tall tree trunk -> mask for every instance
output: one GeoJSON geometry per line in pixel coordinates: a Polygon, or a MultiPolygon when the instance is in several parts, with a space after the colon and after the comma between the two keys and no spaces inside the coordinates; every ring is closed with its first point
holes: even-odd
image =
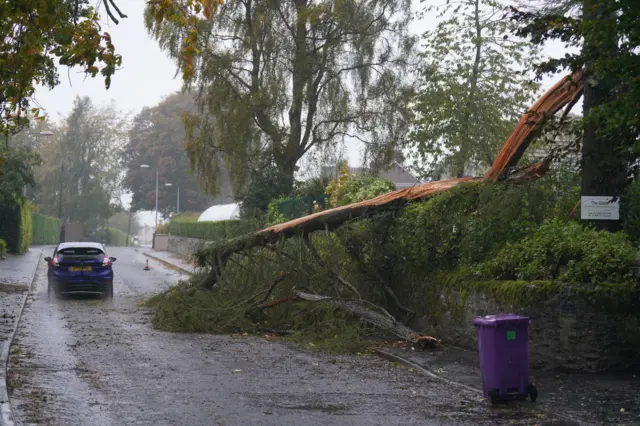
{"type": "MultiPolygon", "coordinates": [[[[627,168],[626,157],[622,149],[622,140],[612,137],[609,131],[605,136],[600,130],[605,128],[605,123],[587,120],[584,129],[581,164],[582,168],[581,189],[581,196],[620,196],[625,183],[627,168]]],[[[593,109],[610,101],[614,92],[615,82],[592,73],[589,64],[587,64],[587,77],[584,89],[584,100],[583,113],[586,118],[593,109]]],[[[615,54],[617,49],[617,41],[614,34],[607,40],[602,40],[601,36],[594,37],[589,33],[585,35],[584,48],[588,55],[597,50],[600,57],[615,54]]],[[[583,0],[583,13],[584,19],[599,22],[616,18],[601,11],[604,4],[603,0],[583,0]]],[[[590,222],[598,228],[614,231],[620,229],[620,221],[615,220],[596,220],[590,222]]]]}
{"type": "Polygon", "coordinates": [[[454,161],[455,173],[455,177],[459,178],[464,176],[465,166],[469,159],[467,158],[468,152],[467,148],[471,142],[473,137],[470,133],[471,110],[473,106],[476,95],[479,76],[479,68],[481,59],[482,39],[482,27],[480,23],[480,0],[475,0],[474,21],[475,19],[475,36],[476,40],[475,47],[475,56],[471,75],[469,79],[469,89],[465,107],[465,112],[461,135],[462,140],[457,157],[457,161],[454,161]]]}

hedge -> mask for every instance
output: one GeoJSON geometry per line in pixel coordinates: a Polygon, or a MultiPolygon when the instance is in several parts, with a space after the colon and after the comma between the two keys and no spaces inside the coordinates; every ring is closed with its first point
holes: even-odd
{"type": "Polygon", "coordinates": [[[252,222],[237,220],[230,220],[207,222],[198,222],[189,220],[180,219],[173,220],[164,226],[164,232],[173,235],[184,237],[201,239],[209,241],[218,241],[234,237],[255,230],[255,226],[252,222]]]}
{"type": "Polygon", "coordinates": [[[28,251],[31,238],[31,203],[27,201],[21,201],[16,198],[15,202],[7,205],[0,206],[0,236],[6,243],[8,252],[19,254],[28,251]]]}
{"type": "Polygon", "coordinates": [[[28,251],[31,243],[32,235],[32,205],[30,201],[24,201],[19,203],[20,207],[20,223],[19,246],[19,252],[24,253],[28,251]]]}
{"type": "Polygon", "coordinates": [[[33,213],[32,216],[32,230],[31,245],[39,245],[58,244],[60,237],[60,229],[62,222],[60,219],[33,213]]]}

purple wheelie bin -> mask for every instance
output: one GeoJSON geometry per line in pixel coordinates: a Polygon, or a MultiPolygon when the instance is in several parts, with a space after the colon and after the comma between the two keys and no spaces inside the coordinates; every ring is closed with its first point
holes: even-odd
{"type": "Polygon", "coordinates": [[[528,334],[529,318],[512,314],[502,314],[477,317],[473,322],[478,332],[478,345],[484,396],[490,399],[491,403],[497,403],[516,399],[524,400],[529,396],[533,402],[537,397],[537,390],[534,385],[530,383],[529,370],[529,347],[528,334]]]}

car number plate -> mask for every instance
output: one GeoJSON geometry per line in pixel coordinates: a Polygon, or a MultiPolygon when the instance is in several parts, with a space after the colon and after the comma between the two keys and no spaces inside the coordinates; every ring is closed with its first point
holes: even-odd
{"type": "Polygon", "coordinates": [[[70,271],[74,272],[85,271],[91,271],[93,267],[89,266],[72,266],[71,268],[70,266],[70,271]]]}

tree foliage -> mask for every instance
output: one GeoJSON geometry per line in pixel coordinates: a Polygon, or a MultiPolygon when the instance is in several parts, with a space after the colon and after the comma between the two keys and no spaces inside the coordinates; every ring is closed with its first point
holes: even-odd
{"type": "Polygon", "coordinates": [[[415,99],[415,123],[408,145],[417,167],[423,176],[438,178],[444,166],[450,168],[455,176],[464,176],[465,166],[490,166],[498,150],[513,128],[519,117],[526,111],[539,87],[533,80],[528,68],[538,56],[538,48],[523,40],[512,36],[518,25],[505,18],[504,4],[497,0],[464,0],[457,2],[450,2],[439,8],[427,7],[422,14],[437,13],[441,20],[433,31],[427,32],[424,37],[423,68],[419,92],[415,99]]]}
{"type": "Polygon", "coordinates": [[[389,180],[365,174],[351,174],[347,163],[345,160],[340,166],[338,175],[336,179],[329,182],[324,193],[329,197],[329,203],[332,207],[336,207],[346,205],[373,198],[377,196],[390,192],[396,189],[395,184],[389,180]]]}
{"type": "Polygon", "coordinates": [[[635,165],[640,149],[640,114],[637,106],[640,95],[640,60],[639,56],[640,28],[640,3],[635,0],[566,0],[542,5],[525,3],[522,7],[513,10],[513,19],[521,24],[518,34],[529,38],[533,43],[541,45],[551,40],[562,41],[569,49],[566,54],[537,64],[539,74],[552,73],[562,70],[585,70],[586,80],[584,104],[584,136],[582,149],[583,185],[583,195],[619,195],[626,180],[627,166],[635,165]]]}
{"type": "Polygon", "coordinates": [[[124,151],[124,161],[127,167],[124,187],[133,193],[132,206],[133,210],[153,210],[155,206],[155,172],[157,167],[159,178],[159,192],[158,203],[161,214],[165,217],[177,211],[177,189],[180,188],[180,211],[203,211],[215,202],[221,203],[230,200],[232,192],[227,180],[221,179],[222,184],[215,199],[199,188],[197,180],[189,171],[189,163],[184,150],[184,128],[180,116],[194,109],[193,97],[186,94],[176,93],[169,96],[156,106],[144,108],[134,119],[129,135],[129,139],[124,151]],[[165,183],[171,183],[172,187],[166,187],[165,183]],[[144,164],[151,168],[140,168],[144,164]]]}
{"type": "MultiPolygon", "coordinates": [[[[106,89],[111,85],[111,77],[121,63],[121,56],[116,54],[109,33],[102,32],[99,22],[99,16],[89,0],[21,0],[0,2],[0,31],[3,35],[0,47],[0,133],[7,136],[18,131],[29,123],[29,116],[39,116],[40,110],[36,107],[32,107],[34,94],[37,84],[52,89],[59,83],[56,60],[61,65],[82,67],[87,75],[94,77],[99,74],[104,77],[106,89]]],[[[108,0],[104,3],[108,6],[108,0]]]]}
{"type": "Polygon", "coordinates": [[[413,43],[407,32],[410,10],[410,0],[283,1],[257,0],[231,0],[220,6],[214,20],[158,20],[153,7],[147,8],[147,27],[161,45],[177,62],[190,87],[196,88],[198,95],[198,111],[187,119],[186,143],[190,161],[208,188],[217,188],[222,161],[228,163],[235,187],[242,187],[258,156],[274,157],[277,168],[286,175],[291,187],[296,164],[310,149],[351,136],[365,141],[373,152],[386,154],[385,146],[399,142],[406,127],[404,112],[405,99],[404,74],[413,43]],[[196,44],[194,57],[184,57],[184,46],[196,44]]]}
{"type": "Polygon", "coordinates": [[[122,174],[121,151],[125,140],[127,121],[113,105],[99,107],[94,105],[88,97],[75,99],[73,108],[62,125],[54,129],[55,138],[42,143],[39,150],[46,163],[37,172],[36,202],[39,206],[42,214],[82,223],[88,232],[106,224],[106,220],[120,208],[122,174]]]}

